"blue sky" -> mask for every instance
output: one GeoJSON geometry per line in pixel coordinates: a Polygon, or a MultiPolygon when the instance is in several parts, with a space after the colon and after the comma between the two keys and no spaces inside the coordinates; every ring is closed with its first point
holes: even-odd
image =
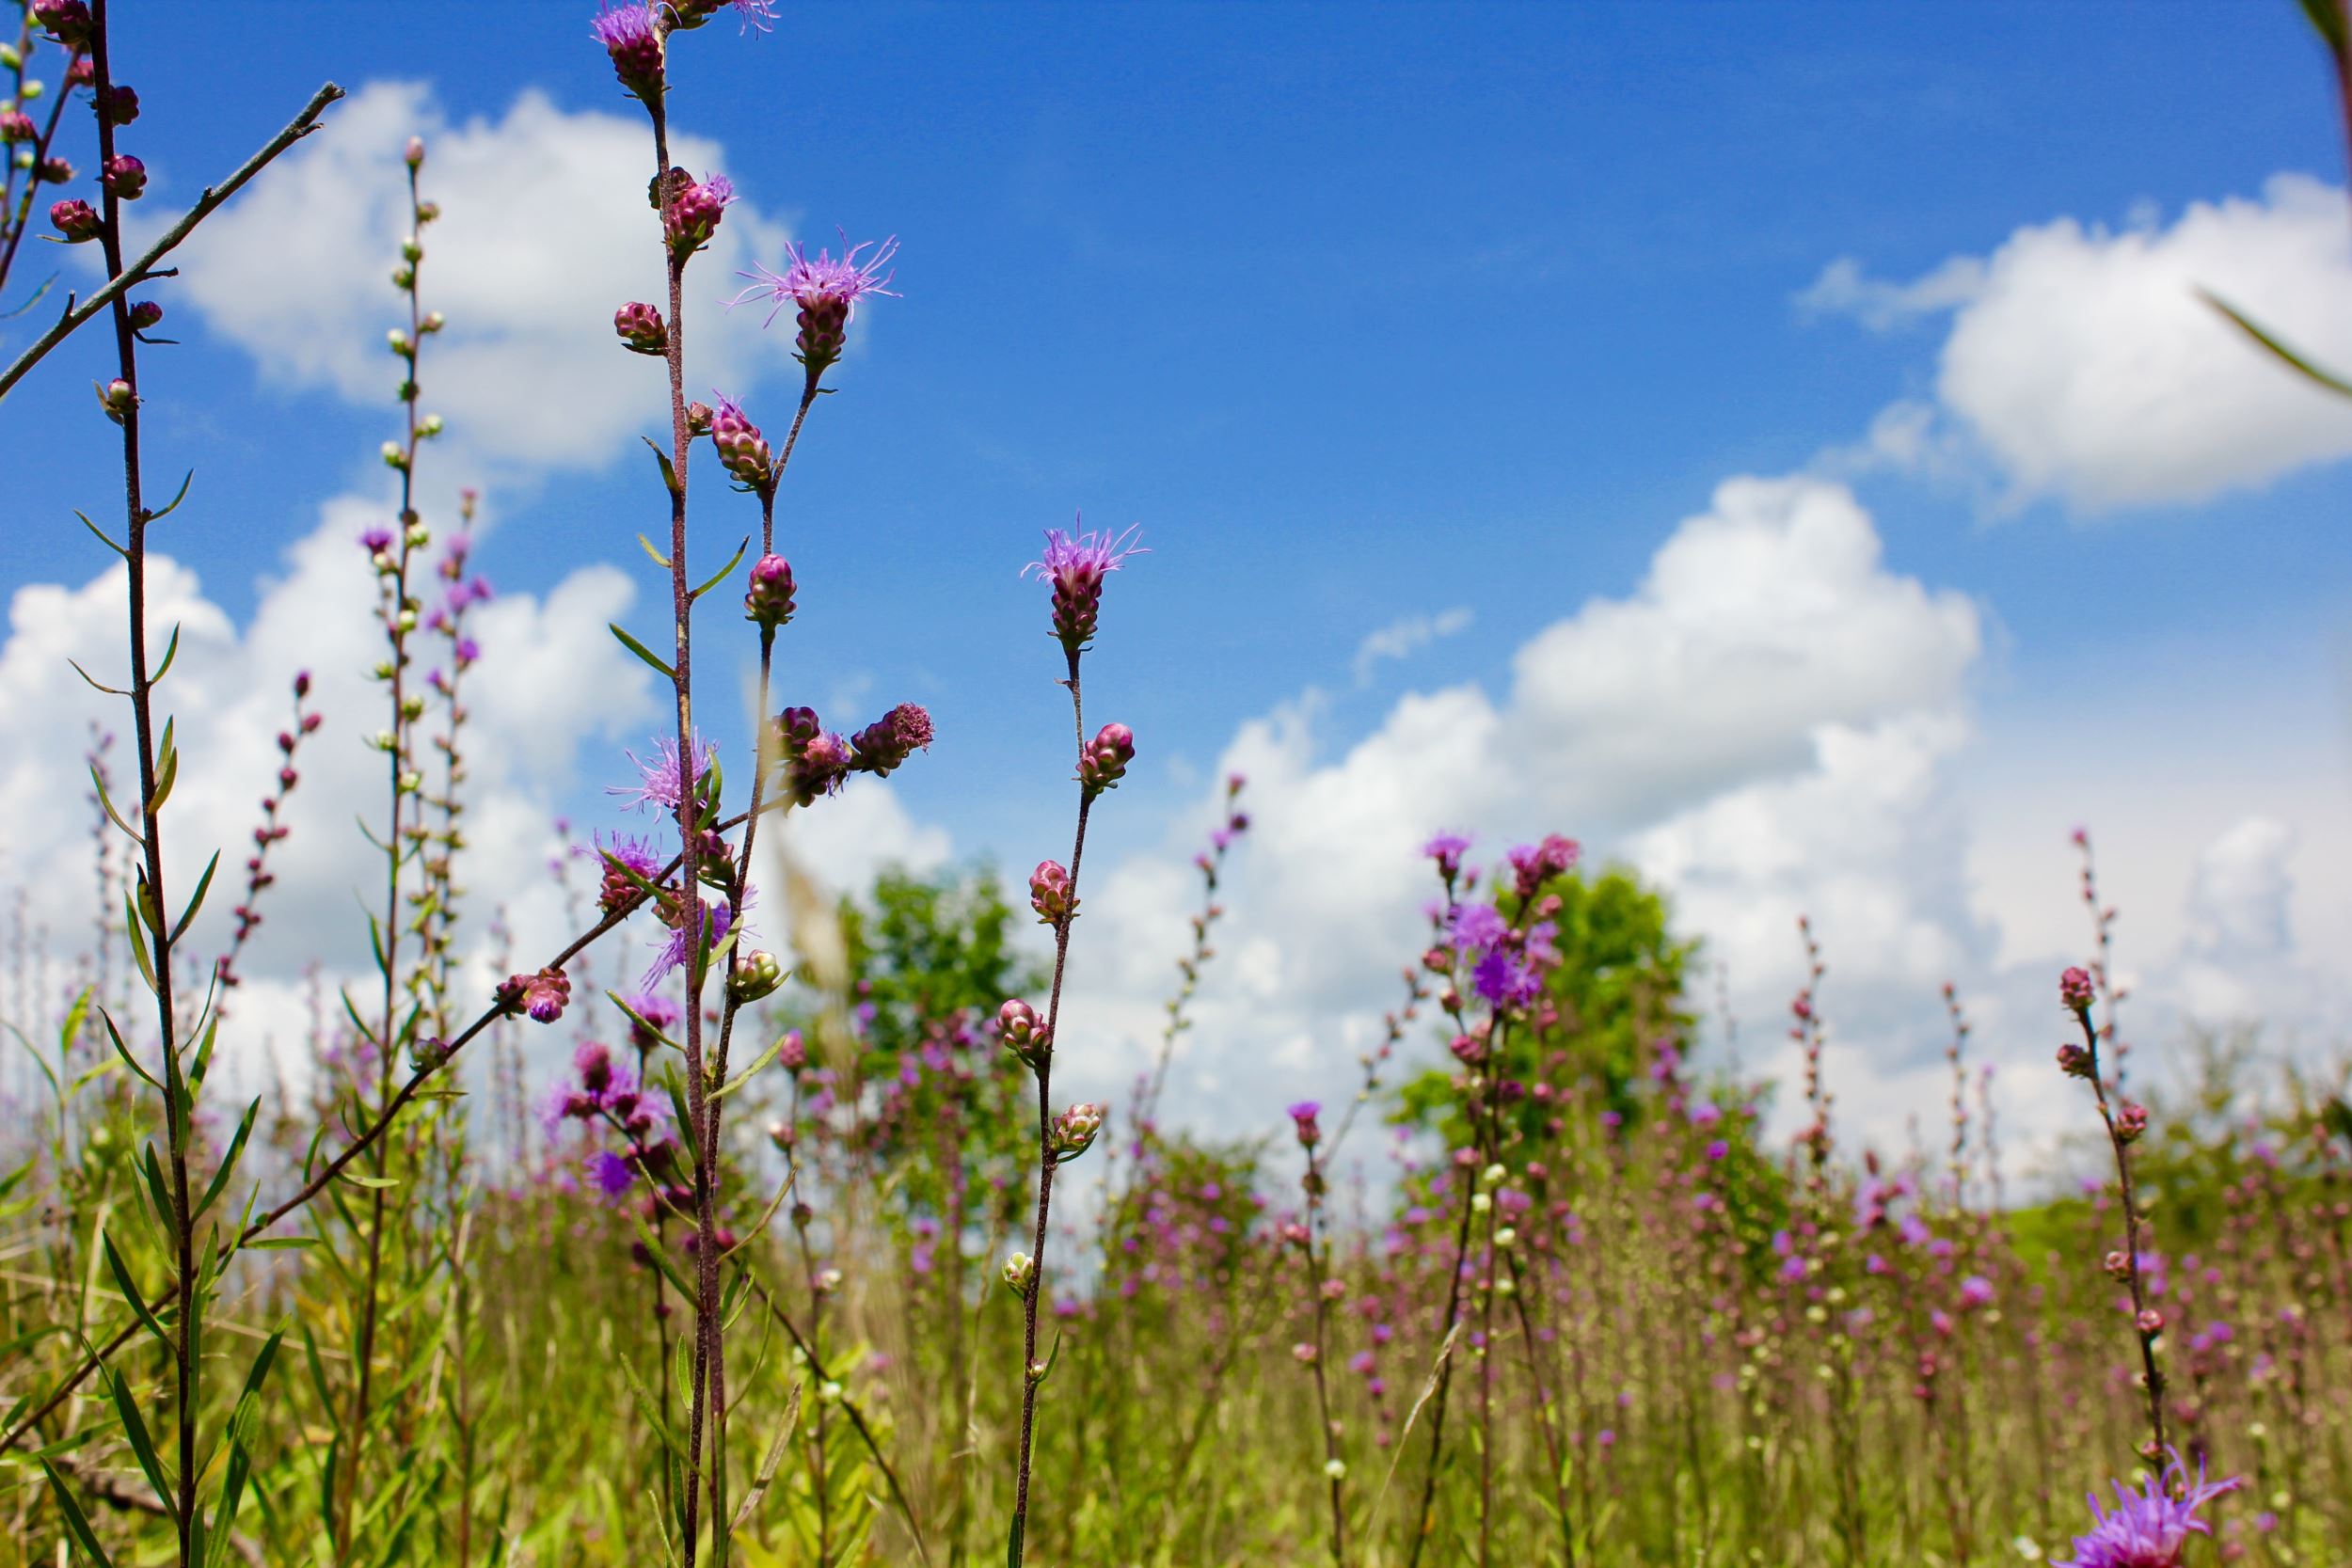
{"type": "MultiPolygon", "coordinates": [[[[789,684],[846,728],[909,696],[938,715],[942,744],[899,777],[898,800],[965,851],[1025,866],[1059,838],[1059,721],[1040,591],[1014,578],[1046,525],[1140,523],[1152,550],[1114,582],[1089,705],[1135,724],[1144,752],[1108,859],[1177,839],[1239,728],[1320,689],[1316,745],[1329,757],[1382,729],[1402,695],[1475,684],[1502,701],[1522,645],[1590,601],[1631,594],[1661,546],[1728,476],[1830,472],[1868,510],[1890,574],[1975,605],[1983,646],[1956,695],[1978,736],[1954,775],[2129,815],[2128,782],[2207,736],[2234,753],[2217,780],[2318,768],[2336,724],[2352,468],[2296,460],[2204,496],[2101,507],[2019,488],[1947,407],[1957,454],[1945,466],[1833,460],[1899,401],[1934,407],[1950,311],[1918,309],[1886,329],[1798,301],[1839,257],[1878,279],[1915,279],[2053,221],[2163,230],[2191,203],[2256,198],[2281,172],[2342,184],[2341,137],[2320,53],[2291,4],[1794,6],[866,6],[821,10],[785,0],[772,36],[739,39],[725,21],[678,43],[674,115],[717,142],[748,203],[802,236],[900,237],[897,299],[877,301],[788,477],[781,521],[804,608],[782,649],[789,684]],[[1465,607],[1470,624],[1356,681],[1358,646],[1381,627],[1465,607]]],[[[176,208],[282,121],[317,83],[422,82],[446,122],[498,121],[533,87],[564,113],[631,114],[576,5],[126,5],[117,67],[146,105],[130,139],[158,175],[151,205],[176,208]]],[[[293,374],[163,288],[183,347],[151,360],[154,469],[197,467],[197,487],[167,545],[241,624],[330,497],[383,485],[371,453],[393,415],[293,374]]],[[[477,560],[505,593],[544,593],[582,563],[608,560],[638,580],[641,631],[659,586],[632,539],[661,516],[651,467],[624,437],[604,460],[482,464],[496,521],[477,560]]],[[[26,451],[0,587],[87,582],[104,563],[69,510],[104,505],[106,427],[79,400],[104,350],[89,337],[56,356],[0,413],[26,451]]],[[[714,567],[754,517],[712,484],[699,507],[714,567]]],[[[792,371],[773,356],[766,378],[731,388],[781,426],[792,371]]],[[[590,803],[609,752],[546,793],[550,806],[590,803]]],[[[394,318],[388,287],[347,321],[369,342],[394,318]]],[[[644,428],[661,419],[654,383],[615,349],[608,374],[645,382],[644,428]]]]}

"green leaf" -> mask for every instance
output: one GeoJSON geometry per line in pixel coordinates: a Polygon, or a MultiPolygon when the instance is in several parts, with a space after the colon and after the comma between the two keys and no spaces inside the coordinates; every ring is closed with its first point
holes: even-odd
{"type": "Polygon", "coordinates": [[[93,762],[89,767],[89,775],[103,809],[111,821],[135,843],[144,847],[145,838],[127,824],[113,806],[103,779],[93,762]]]}
{"type": "Polygon", "coordinates": [[[216,850],[209,861],[197,887],[178,922],[174,926],[171,932],[171,941],[176,942],[185,931],[202,905],[219,863],[220,853],[216,850]]]}
{"type": "Polygon", "coordinates": [[[108,1367],[107,1373],[110,1390],[117,1414],[136,1460],[156,1493],[158,1500],[167,1507],[173,1502],[173,1492],[162,1462],[156,1452],[145,1422],[132,1396],[127,1383],[119,1370],[108,1367]]]}
{"type": "Polygon", "coordinates": [[[193,478],[192,468],[183,478],[183,482],[172,500],[160,510],[148,512],[146,520],[150,523],[160,520],[177,509],[187,496],[193,478]]]}
{"type": "Polygon", "coordinates": [[[256,1097],[243,1116],[222,1161],[196,1208],[195,1216],[199,1217],[210,1209],[230,1179],[256,1121],[262,1099],[256,1097]]]}
{"type": "Polygon", "coordinates": [[[346,1170],[338,1179],[361,1187],[376,1190],[397,1188],[403,1183],[396,1178],[369,1176],[346,1170]]]}
{"type": "Polygon", "coordinates": [[[677,675],[672,666],[659,657],[616,623],[609,623],[609,628],[621,643],[666,679],[675,684],[677,675]]]}
{"type": "Polygon", "coordinates": [[[692,590],[690,595],[690,600],[696,600],[724,580],[741,562],[748,548],[747,535],[725,566],[702,585],[692,590]]]}
{"type": "Polygon", "coordinates": [[[2200,288],[2199,296],[2257,343],[2290,367],[2318,385],[2340,395],[2352,397],[2352,383],[2318,367],[2218,297],[2200,288]]]}
{"type": "Polygon", "coordinates": [[[147,1304],[133,1279],[127,1264],[112,1242],[111,1236],[102,1230],[100,1238],[105,1259],[117,1283],[140,1323],[167,1352],[173,1348],[171,1338],[147,1304]]]}
{"type": "MultiPolygon", "coordinates": [[[[164,1085],[139,1065],[129,1050],[118,1028],[113,1024],[110,1014],[102,1006],[101,1016],[114,1048],[122,1062],[138,1077],[160,1092],[164,1085]]],[[[87,1074],[75,1085],[77,1088],[87,1080],[87,1074]]]]}
{"type": "Polygon", "coordinates": [[[134,695],[131,691],[107,686],[96,680],[75,660],[69,657],[68,661],[87,684],[95,689],[105,694],[128,698],[134,695]]]}
{"type": "Polygon", "coordinates": [[[146,802],[144,809],[146,816],[151,819],[157,815],[167,799],[176,781],[178,767],[178,751],[173,742],[174,721],[167,721],[160,742],[156,784],[152,794],[146,802]]]}
{"type": "Polygon", "coordinates": [[[77,510],[74,514],[94,535],[112,551],[127,560],[128,556],[127,550],[109,537],[86,515],[77,510]]]}
{"type": "Polygon", "coordinates": [[[112,1568],[112,1561],[93,1533],[87,1516],[59,1472],[44,1458],[40,1464],[57,1499],[69,1531],[83,1550],[99,1568],[112,1568]]]}
{"type": "Polygon", "coordinates": [[[181,626],[175,623],[163,661],[150,678],[150,688],[161,683],[175,660],[180,641],[181,626]]]}
{"type": "Polygon", "coordinates": [[[680,492],[681,486],[669,455],[648,437],[644,437],[647,446],[653,451],[668,492],[675,497],[680,492]]]}
{"type": "Polygon", "coordinates": [[[670,570],[672,564],[669,559],[661,554],[646,536],[641,532],[638,536],[641,545],[651,559],[664,571],[670,570]]]}
{"type": "Polygon", "coordinates": [[[751,1520],[760,1500],[772,1483],[800,1415],[803,1385],[796,1380],[788,1396],[787,1407],[774,1438],[751,1484],[740,1500],[729,1527],[730,1533],[740,1532],[751,1520]]]}

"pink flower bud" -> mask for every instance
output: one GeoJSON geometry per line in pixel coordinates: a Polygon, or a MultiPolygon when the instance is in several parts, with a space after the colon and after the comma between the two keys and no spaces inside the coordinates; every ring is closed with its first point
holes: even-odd
{"type": "Polygon", "coordinates": [[[1115,722],[1104,725],[1083,752],[1080,760],[1078,776],[1087,796],[1091,797],[1117,786],[1135,752],[1133,734],[1126,725],[1115,722]]]}
{"type": "Polygon", "coordinates": [[[616,334],[630,351],[651,356],[660,356],[666,353],[669,341],[667,328],[660,312],[655,306],[641,302],[631,302],[623,305],[615,311],[614,327],[616,334]]]}
{"type": "Polygon", "coordinates": [[[101,219],[89,203],[77,198],[55,202],[50,209],[50,221],[68,243],[84,243],[97,238],[102,230],[101,219]]]}
{"type": "Polygon", "coordinates": [[[1066,925],[1075,914],[1078,905],[1068,871],[1057,862],[1049,860],[1039,863],[1029,881],[1032,906],[1042,923],[1058,928],[1066,925]]]}
{"type": "Polygon", "coordinates": [[[771,554],[762,557],[750,571],[750,589],[745,597],[746,618],[769,631],[776,630],[789,622],[795,610],[795,584],[790,566],[784,557],[771,554]]]}
{"type": "Polygon", "coordinates": [[[2092,1006],[2095,996],[2093,981],[2089,973],[2080,967],[2070,967],[2062,973],[2059,983],[2059,993],[2062,1006],[2078,1013],[2085,1012],[2092,1006]]]}
{"type": "Polygon", "coordinates": [[[143,194],[148,180],[143,161],[134,156],[121,154],[105,161],[102,170],[102,181],[105,187],[120,199],[135,199],[143,194]]]}

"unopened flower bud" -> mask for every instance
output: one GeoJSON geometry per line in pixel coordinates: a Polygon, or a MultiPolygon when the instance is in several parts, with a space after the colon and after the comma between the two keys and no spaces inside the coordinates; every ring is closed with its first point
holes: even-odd
{"type": "Polygon", "coordinates": [[[1133,734],[1126,725],[1115,722],[1104,724],[1081,754],[1078,776],[1086,794],[1090,797],[1114,787],[1121,779],[1135,752],[1133,734]]]}
{"type": "Polygon", "coordinates": [[[666,352],[669,341],[666,325],[658,307],[643,302],[629,302],[619,308],[614,315],[614,330],[624,344],[633,352],[652,356],[660,356],[666,352]]]}
{"type": "Polygon", "coordinates": [[[699,402],[689,403],[686,412],[690,436],[699,436],[709,434],[713,421],[713,413],[709,406],[699,402]]]}
{"type": "Polygon", "coordinates": [[[148,177],[143,162],[135,156],[120,153],[105,162],[102,169],[102,183],[119,199],[135,199],[143,194],[148,177]]]}
{"type": "Polygon", "coordinates": [[[2062,1006],[2078,1013],[2088,1010],[2093,1004],[2095,997],[2094,984],[2090,974],[2080,967],[2070,967],[2061,974],[2059,984],[2059,993],[2062,1006]]]}
{"type": "Polygon", "coordinates": [[[2064,1042],[2057,1050],[2057,1062],[2062,1072],[2070,1076],[2088,1079],[2093,1074],[2090,1053],[2083,1045],[2074,1042],[2064,1042]]]}
{"type": "Polygon", "coordinates": [[[55,40],[72,52],[87,52],[92,40],[92,21],[86,0],[34,0],[31,9],[34,21],[47,31],[55,40]]]}
{"type": "Polygon", "coordinates": [[[1014,1294],[1025,1298],[1036,1275],[1035,1260],[1025,1252],[1015,1251],[1009,1255],[1002,1268],[1001,1276],[1004,1283],[1014,1294]]]}
{"type": "Polygon", "coordinates": [[[755,563],[750,572],[750,588],[745,598],[746,618],[771,632],[789,623],[795,610],[795,584],[791,568],[784,557],[771,554],[764,556],[755,563]]]}
{"type": "Polygon", "coordinates": [[[532,974],[514,974],[497,988],[497,1002],[508,1012],[525,1012],[537,1022],[551,1023],[560,1019],[569,998],[570,985],[568,978],[560,968],[548,968],[532,974]]]}
{"type": "Polygon", "coordinates": [[[142,331],[152,328],[163,319],[164,311],[160,304],[152,300],[140,300],[130,306],[129,318],[134,330],[142,331]]]}
{"type": "Polygon", "coordinates": [[[1089,1102],[1078,1102],[1070,1106],[1056,1118],[1049,1129],[1050,1145],[1058,1162],[1066,1162],[1081,1156],[1091,1145],[1101,1129],[1104,1114],[1104,1107],[1089,1102]]]}
{"type": "Polygon", "coordinates": [[[1319,1143],[1321,1134],[1319,1121],[1320,1104],[1312,1101],[1302,1101],[1289,1106],[1287,1112],[1294,1123],[1296,1137],[1301,1147],[1311,1149],[1319,1143]]]}
{"type": "Polygon", "coordinates": [[[0,143],[12,144],[35,141],[39,135],[37,124],[28,115],[16,110],[0,113],[0,143]]]}
{"type": "Polygon", "coordinates": [[[102,407],[110,420],[119,424],[127,413],[135,405],[137,400],[131,383],[117,377],[99,389],[102,407]]]}
{"type": "Polygon", "coordinates": [[[87,201],[77,198],[70,198],[54,203],[50,210],[50,221],[67,243],[77,244],[96,239],[102,230],[102,220],[87,201]]]}
{"type": "Polygon", "coordinates": [[[139,114],[138,97],[135,89],[122,84],[112,84],[104,95],[103,102],[106,116],[116,126],[126,125],[135,120],[139,114]]]}
{"type": "Polygon", "coordinates": [[[1032,1006],[1018,998],[1006,1001],[1000,1007],[997,1022],[1000,1040],[1025,1061],[1034,1066],[1051,1053],[1050,1032],[1032,1006]]]}
{"type": "Polygon", "coordinates": [[[755,1002],[773,992],[781,984],[784,977],[782,967],[773,954],[761,950],[745,951],[739,947],[734,953],[729,986],[730,996],[739,1004],[755,1002]]]}
{"type": "Polygon", "coordinates": [[[2137,1314],[2135,1322],[2139,1333],[2144,1337],[2153,1337],[2161,1333],[2165,1325],[2164,1314],[2154,1308],[2144,1308],[2137,1314]]]}
{"type": "Polygon", "coordinates": [[[421,167],[425,159],[425,144],[421,137],[412,135],[406,143],[404,155],[405,163],[413,170],[421,167]]]}
{"type": "Polygon", "coordinates": [[[1308,1342],[1302,1341],[1295,1344],[1292,1353],[1295,1360],[1302,1366],[1311,1366],[1318,1360],[1318,1353],[1315,1346],[1308,1342]]]}
{"type": "Polygon", "coordinates": [[[717,404],[710,424],[710,436],[723,467],[746,489],[765,497],[772,487],[771,451],[759,428],[752,422],[739,405],[725,394],[714,392],[717,404]]]}
{"type": "Polygon", "coordinates": [[[707,245],[719,228],[725,208],[737,198],[733,185],[723,175],[714,175],[700,182],[688,179],[675,182],[675,191],[663,207],[664,230],[674,255],[682,260],[707,245]]]}
{"type": "Polygon", "coordinates": [[[1078,905],[1069,872],[1057,862],[1049,860],[1039,863],[1029,881],[1032,905],[1041,923],[1059,928],[1074,917],[1078,905]]]}
{"type": "Polygon", "coordinates": [[[2149,1120],[2148,1111],[2141,1104],[2127,1101],[2121,1106],[2114,1117],[2114,1132],[2119,1142],[2127,1145],[2137,1141],[2146,1132],[2149,1120]]]}

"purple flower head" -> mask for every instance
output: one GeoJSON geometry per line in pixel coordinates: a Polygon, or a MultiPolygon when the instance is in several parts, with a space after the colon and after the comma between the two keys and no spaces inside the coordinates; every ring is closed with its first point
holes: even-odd
{"type": "MultiPolygon", "coordinates": [[[[714,945],[727,935],[734,920],[728,905],[723,900],[698,900],[702,919],[697,923],[681,912],[640,984],[648,990],[673,972],[685,967],[693,950],[689,928],[699,923],[708,944],[714,945]]],[[[747,888],[745,903],[750,901],[747,888]]]]}
{"type": "Polygon", "coordinates": [[[1321,1108],[1318,1101],[1303,1101],[1288,1106],[1287,1113],[1292,1119],[1300,1144],[1311,1148],[1321,1140],[1318,1119],[1321,1108]]]}
{"type": "Polygon", "coordinates": [[[752,286],[736,295],[730,306],[764,294],[772,302],[763,325],[770,325],[788,301],[797,307],[796,356],[806,368],[811,384],[840,357],[858,300],[868,294],[897,297],[888,287],[894,275],[884,271],[898,248],[896,237],[850,246],[843,233],[844,253],[837,258],[822,248],[813,258],[798,241],[787,244],[788,265],[781,275],[759,267],[738,275],[752,280],[752,286]],[[861,253],[871,248],[874,254],[861,261],[861,253]]]}
{"type": "Polygon", "coordinates": [[[391,529],[378,525],[364,531],[358,541],[363,550],[372,556],[384,554],[389,550],[395,541],[395,536],[391,529]]]}
{"type": "Polygon", "coordinates": [[[723,8],[733,8],[739,19],[739,33],[753,30],[762,33],[771,32],[775,16],[772,0],[672,0],[672,11],[676,20],[675,25],[681,30],[698,27],[723,8]]]}
{"type": "Polygon", "coordinates": [[[2185,1468],[2175,1454],[2160,1475],[2145,1477],[2143,1494],[2127,1491],[2121,1480],[2113,1482],[2119,1506],[2111,1513],[2103,1509],[2095,1493],[2086,1497],[2095,1519],[2090,1531],[2074,1538],[2072,1560],[2054,1560],[2054,1568],[2178,1568],[2191,1534],[2212,1534],[2209,1526],[2196,1514],[2206,1502],[2244,1485],[2242,1477],[2207,1483],[2201,1464],[2195,1485],[2189,1485],[2185,1468]]]}
{"type": "Polygon", "coordinates": [[[1455,908],[1451,922],[1450,942],[1457,951],[1466,954],[1493,947],[1503,941],[1509,930],[1508,925],[1499,911],[1485,904],[1466,904],[1455,908]]]}
{"type": "Polygon", "coordinates": [[[598,908],[607,914],[613,913],[643,893],[637,879],[651,881],[663,865],[649,841],[616,834],[608,842],[600,832],[595,840],[596,854],[603,872],[598,896],[598,908]],[[626,874],[621,867],[636,873],[636,879],[626,874]]]}
{"type": "Polygon", "coordinates": [[[1981,1307],[1991,1306],[1994,1299],[1994,1290],[1991,1282],[1982,1275],[1970,1275],[1961,1281],[1959,1295],[1962,1305],[1966,1307],[1981,1307]]]}
{"type": "Polygon", "coordinates": [[[87,201],[77,198],[68,198],[53,203],[49,214],[51,222],[67,243],[84,243],[98,238],[103,227],[101,218],[87,201]]]}
{"type": "Polygon", "coordinates": [[[2090,974],[2079,966],[2067,968],[2060,976],[2059,985],[2060,1001],[2063,1006],[2077,1013],[2090,1009],[2095,999],[2094,983],[2090,974]]]}
{"type": "Polygon", "coordinates": [[[592,36],[607,50],[619,83],[649,104],[658,101],[663,87],[664,44],[649,6],[643,0],[623,0],[617,5],[606,5],[591,21],[592,36]]]}
{"type": "Polygon", "coordinates": [[[1537,967],[1523,955],[1496,950],[1488,953],[1477,964],[1473,973],[1473,983],[1480,995],[1498,1007],[1521,1008],[1531,1004],[1541,995],[1542,978],[1537,967]]]}
{"type": "MultiPolygon", "coordinates": [[[[606,793],[625,797],[632,810],[656,805],[672,814],[677,810],[685,784],[679,749],[674,737],[658,740],[651,763],[640,759],[632,751],[624,753],[642,775],[638,787],[610,786],[606,793]]],[[[693,747],[700,760],[694,770],[694,784],[698,792],[706,785],[716,752],[715,745],[695,735],[693,747]]]]}
{"type": "Polygon", "coordinates": [[[628,1159],[609,1150],[599,1150],[587,1157],[586,1168],[596,1189],[608,1197],[617,1197],[627,1193],[635,1182],[636,1171],[628,1159]]]}
{"type": "Polygon", "coordinates": [[[1445,832],[1434,836],[1423,847],[1422,853],[1436,862],[1441,875],[1450,880],[1459,874],[1464,857],[1471,847],[1471,839],[1464,834],[1445,832]]]}
{"type": "Polygon", "coordinates": [[[1556,833],[1548,835],[1538,845],[1518,847],[1509,851],[1509,859],[1517,875],[1517,890],[1522,898],[1532,897],[1546,879],[1573,869],[1581,857],[1581,847],[1576,841],[1556,833]]]}
{"type": "Polygon", "coordinates": [[[1138,528],[1132,527],[1116,536],[1106,531],[1066,533],[1054,528],[1045,531],[1046,546],[1041,559],[1023,567],[1024,578],[1033,571],[1052,586],[1052,620],[1055,636],[1073,654],[1088,645],[1095,635],[1104,578],[1131,555],[1150,552],[1134,543],[1138,528]]]}

